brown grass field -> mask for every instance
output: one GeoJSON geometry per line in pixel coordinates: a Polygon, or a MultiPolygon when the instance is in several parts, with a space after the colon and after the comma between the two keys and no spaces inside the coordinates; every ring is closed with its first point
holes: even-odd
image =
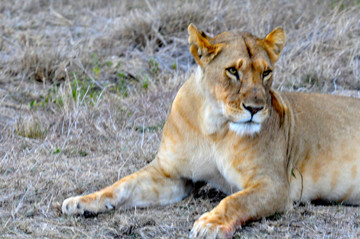
{"type": "MultiPolygon", "coordinates": [[[[274,86],[277,90],[319,92],[360,97],[360,2],[355,0],[343,1],[332,0],[326,1],[249,0],[235,1],[226,0],[172,1],[138,0],[2,0],[0,4],[0,238],[187,238],[193,223],[200,215],[214,207],[224,195],[206,186],[198,189],[190,196],[177,204],[161,207],[120,209],[91,218],[63,216],[59,205],[69,196],[89,193],[102,188],[139,169],[153,159],[160,141],[162,128],[177,90],[195,69],[195,64],[188,50],[186,29],[190,22],[210,34],[232,29],[249,31],[261,38],[278,25],[286,29],[288,41],[275,70],[274,86]]],[[[360,238],[360,208],[333,203],[318,204],[295,205],[292,211],[246,224],[234,234],[234,238],[360,238]]]]}

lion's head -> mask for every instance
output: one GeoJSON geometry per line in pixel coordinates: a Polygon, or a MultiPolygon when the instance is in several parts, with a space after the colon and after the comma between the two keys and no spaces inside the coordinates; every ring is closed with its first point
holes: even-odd
{"type": "Polygon", "coordinates": [[[200,31],[191,23],[188,28],[189,35],[190,51],[195,59],[199,67],[197,74],[202,88],[206,96],[213,105],[218,108],[229,123],[229,129],[241,135],[252,135],[260,132],[262,123],[269,117],[269,108],[271,103],[270,88],[272,84],[272,72],[276,61],[277,61],[286,41],[286,36],[283,29],[277,28],[267,35],[264,39],[260,39],[246,32],[241,33],[229,32],[224,32],[213,37],[209,37],[204,33],[200,31]]]}

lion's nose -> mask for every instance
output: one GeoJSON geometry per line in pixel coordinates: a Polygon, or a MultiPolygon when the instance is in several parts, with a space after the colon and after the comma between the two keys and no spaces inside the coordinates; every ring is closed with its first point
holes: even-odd
{"type": "Polygon", "coordinates": [[[247,106],[244,104],[243,103],[243,107],[252,114],[251,115],[251,116],[255,115],[255,114],[260,111],[265,107],[257,107],[251,106],[247,106]]]}

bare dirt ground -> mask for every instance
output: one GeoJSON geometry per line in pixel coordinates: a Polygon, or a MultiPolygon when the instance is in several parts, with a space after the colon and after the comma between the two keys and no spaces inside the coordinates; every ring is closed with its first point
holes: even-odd
{"type": "MultiPolygon", "coordinates": [[[[69,196],[94,192],[137,170],[152,160],[157,151],[163,125],[176,92],[194,69],[194,63],[188,51],[186,27],[191,22],[210,34],[233,29],[249,31],[262,37],[274,27],[281,26],[287,31],[288,41],[276,68],[274,88],[289,91],[314,91],[360,97],[360,1],[249,1],[205,1],[81,0],[9,0],[0,2],[0,238],[186,238],[193,223],[200,215],[214,207],[225,195],[207,187],[196,190],[193,195],[176,204],[163,207],[121,209],[91,218],[63,216],[59,207],[63,200],[69,196]]],[[[236,232],[233,238],[360,238],[360,208],[335,204],[329,205],[308,204],[296,206],[292,211],[248,223],[236,232]]]]}

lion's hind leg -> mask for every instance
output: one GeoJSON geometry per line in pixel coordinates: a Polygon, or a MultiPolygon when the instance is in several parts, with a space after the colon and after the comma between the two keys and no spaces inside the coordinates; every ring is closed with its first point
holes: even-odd
{"type": "Polygon", "coordinates": [[[180,200],[187,196],[191,189],[191,183],[184,179],[180,178],[176,178],[166,173],[158,167],[158,163],[153,163],[136,172],[97,192],[83,196],[70,197],[63,202],[62,211],[65,214],[79,214],[87,216],[114,209],[116,207],[123,207],[127,208],[137,206],[142,206],[159,205],[172,203],[180,200]]]}

